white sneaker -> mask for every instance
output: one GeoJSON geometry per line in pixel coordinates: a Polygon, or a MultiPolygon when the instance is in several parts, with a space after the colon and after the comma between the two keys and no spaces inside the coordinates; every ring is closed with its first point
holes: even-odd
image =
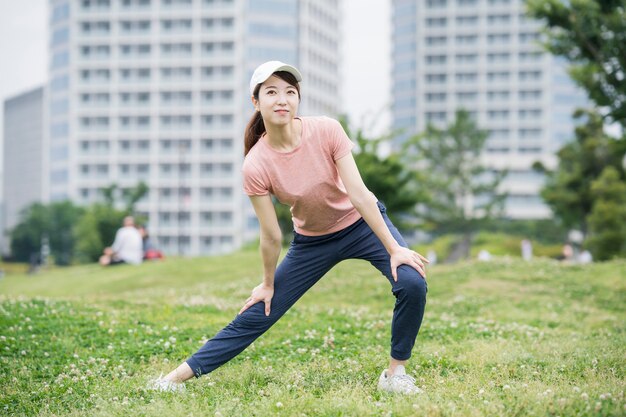
{"type": "Polygon", "coordinates": [[[416,379],[406,374],[403,366],[398,366],[395,371],[395,374],[391,376],[387,376],[387,370],[383,371],[379,379],[378,388],[381,391],[392,393],[407,394],[418,394],[423,392],[420,388],[415,385],[416,379]]]}
{"type": "Polygon", "coordinates": [[[156,379],[149,382],[148,389],[164,392],[174,392],[179,393],[185,391],[185,385],[182,383],[176,383],[162,378],[163,374],[162,374],[156,379]]]}

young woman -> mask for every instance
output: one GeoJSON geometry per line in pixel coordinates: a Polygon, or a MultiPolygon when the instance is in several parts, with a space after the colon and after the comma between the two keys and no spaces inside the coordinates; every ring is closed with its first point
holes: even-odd
{"type": "Polygon", "coordinates": [[[391,328],[392,332],[389,364],[379,377],[378,388],[384,391],[411,394],[420,392],[413,378],[406,374],[404,366],[409,358],[422,321],[427,294],[423,256],[409,249],[385,213],[385,208],[364,185],[351,152],[353,145],[338,122],[326,117],[298,117],[301,74],[295,67],[276,61],[271,61],[258,66],[250,80],[250,91],[256,112],[248,124],[245,135],[245,157],[243,165],[244,190],[249,196],[260,224],[260,243],[264,272],[263,282],[254,289],[235,319],[179,367],[153,384],[156,389],[174,391],[182,389],[184,381],[210,372],[236,356],[266,331],[310,288],[335,265],[345,259],[366,259],[389,280],[396,300],[391,328]],[[294,239],[284,259],[277,267],[281,246],[281,233],[270,195],[274,195],[283,203],[290,205],[294,224],[294,239]]]}

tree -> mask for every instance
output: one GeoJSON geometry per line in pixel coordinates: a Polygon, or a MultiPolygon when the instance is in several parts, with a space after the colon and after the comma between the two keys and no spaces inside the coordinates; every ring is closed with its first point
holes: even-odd
{"type": "Polygon", "coordinates": [[[19,262],[29,262],[36,257],[38,258],[41,253],[41,245],[49,230],[50,221],[49,212],[46,206],[40,203],[34,203],[21,211],[19,223],[10,231],[10,245],[12,258],[19,262]]]}
{"type": "Polygon", "coordinates": [[[82,262],[90,262],[97,261],[105,247],[111,245],[114,239],[116,233],[128,212],[116,209],[112,206],[106,203],[96,203],[91,205],[76,226],[74,232],[77,237],[77,245],[76,249],[78,259],[82,262]]]}
{"type": "Polygon", "coordinates": [[[409,169],[402,159],[401,153],[393,152],[383,158],[380,146],[392,138],[391,134],[385,135],[375,138],[367,138],[361,128],[353,132],[348,128],[347,118],[339,120],[347,134],[358,145],[353,155],[362,178],[369,190],[386,206],[388,215],[392,221],[399,229],[404,230],[414,226],[415,208],[419,202],[426,198],[426,191],[419,180],[420,172],[409,169]]]}
{"type": "Polygon", "coordinates": [[[50,213],[50,228],[48,237],[50,249],[50,253],[54,260],[56,265],[69,265],[73,262],[75,253],[76,237],[73,232],[75,226],[83,215],[84,209],[75,205],[69,201],[51,203],[49,207],[50,213]]]}
{"type": "Polygon", "coordinates": [[[545,46],[552,54],[563,57],[571,63],[569,73],[573,80],[587,92],[589,97],[611,121],[619,123],[626,129],[626,2],[622,0],[570,0],[527,0],[527,9],[530,16],[543,20],[547,28],[545,46]]]}
{"type": "Polygon", "coordinates": [[[72,232],[74,226],[79,220],[83,213],[83,209],[68,201],[56,202],[46,205],[39,203],[35,203],[25,209],[20,216],[20,221],[11,232],[11,254],[17,261],[30,262],[39,258],[44,240],[48,241],[51,254],[56,265],[70,265],[74,259],[75,237],[72,232]]]}
{"type": "Polygon", "coordinates": [[[409,139],[404,146],[404,154],[408,163],[420,167],[421,179],[430,192],[430,196],[422,202],[419,214],[423,221],[425,229],[438,234],[451,232],[463,234],[468,251],[472,232],[488,221],[500,214],[506,194],[497,191],[507,171],[497,172],[489,169],[481,161],[481,155],[489,133],[478,128],[466,110],[458,110],[455,119],[446,129],[441,129],[429,124],[424,132],[409,139]]]}
{"type": "Polygon", "coordinates": [[[546,26],[545,48],[555,55],[563,57],[570,62],[569,74],[576,83],[585,90],[598,109],[591,111],[577,111],[576,118],[588,117],[586,123],[576,129],[574,142],[566,145],[558,152],[559,165],[553,173],[549,173],[546,186],[542,191],[542,196],[566,225],[581,229],[584,233],[589,232],[588,243],[597,259],[605,259],[623,252],[616,243],[620,238],[622,229],[617,226],[621,215],[619,207],[623,200],[618,193],[610,190],[620,190],[625,186],[624,157],[626,150],[626,136],[619,140],[609,137],[602,128],[606,121],[620,123],[623,133],[626,128],[626,2],[622,0],[527,0],[528,14],[544,21],[546,26]]]}
{"type": "Polygon", "coordinates": [[[602,172],[599,178],[591,183],[591,192],[593,199],[593,205],[588,219],[589,227],[589,233],[586,243],[595,258],[599,260],[608,260],[615,257],[626,255],[626,183],[620,177],[620,173],[613,166],[608,166],[602,172]]]}
{"type": "Polygon", "coordinates": [[[541,191],[541,196],[556,216],[560,218],[565,226],[587,232],[587,218],[593,208],[594,198],[591,189],[592,183],[599,178],[606,167],[614,167],[622,178],[624,177],[622,165],[625,149],[625,141],[612,138],[603,131],[603,119],[599,114],[593,111],[578,110],[574,115],[576,119],[587,121],[583,124],[578,125],[575,130],[575,139],[571,142],[566,144],[557,152],[558,166],[554,171],[548,171],[540,164],[535,164],[534,168],[546,174],[546,182],[541,191]]]}

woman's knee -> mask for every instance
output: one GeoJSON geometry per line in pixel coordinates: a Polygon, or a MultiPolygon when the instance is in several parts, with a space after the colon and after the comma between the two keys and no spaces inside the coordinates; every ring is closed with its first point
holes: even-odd
{"type": "Polygon", "coordinates": [[[265,315],[265,307],[264,303],[260,302],[253,305],[247,310],[240,314],[238,314],[234,322],[246,328],[253,328],[257,329],[268,328],[275,322],[275,318],[270,313],[270,317],[265,315]]]}
{"type": "Polygon", "coordinates": [[[399,291],[404,294],[402,295],[412,300],[420,302],[424,302],[428,290],[426,281],[418,272],[411,268],[410,271],[399,271],[398,277],[399,291]]]}

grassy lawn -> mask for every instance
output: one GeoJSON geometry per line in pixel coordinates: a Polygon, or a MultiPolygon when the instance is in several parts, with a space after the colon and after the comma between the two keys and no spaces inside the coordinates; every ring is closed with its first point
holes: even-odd
{"type": "Polygon", "coordinates": [[[209,375],[189,382],[185,394],[159,393],[146,390],[147,381],[179,364],[232,319],[260,278],[261,266],[259,253],[251,250],[220,258],[176,259],[134,267],[124,266],[105,269],[95,265],[58,269],[33,276],[9,275],[0,280],[0,415],[65,416],[423,416],[626,416],[625,388],[626,354],[626,261],[583,266],[563,265],[541,258],[530,263],[501,257],[489,263],[464,263],[452,266],[432,266],[429,271],[429,297],[424,322],[408,367],[426,393],[415,397],[391,396],[376,392],[376,380],[387,362],[393,301],[388,282],[365,262],[349,261],[337,266],[265,335],[232,361],[209,375]]]}

